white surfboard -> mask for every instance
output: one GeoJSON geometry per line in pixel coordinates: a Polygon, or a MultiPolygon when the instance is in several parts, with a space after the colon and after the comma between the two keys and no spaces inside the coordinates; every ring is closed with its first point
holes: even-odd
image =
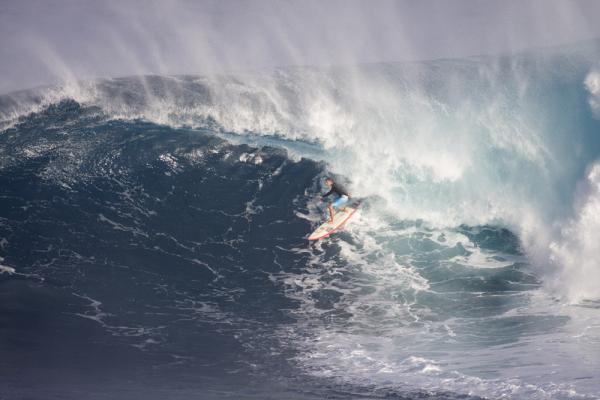
{"type": "Polygon", "coordinates": [[[347,206],[344,211],[337,211],[334,215],[333,223],[328,221],[322,224],[309,236],[308,240],[317,240],[325,237],[331,234],[343,226],[352,216],[357,211],[358,205],[354,207],[347,206]]]}

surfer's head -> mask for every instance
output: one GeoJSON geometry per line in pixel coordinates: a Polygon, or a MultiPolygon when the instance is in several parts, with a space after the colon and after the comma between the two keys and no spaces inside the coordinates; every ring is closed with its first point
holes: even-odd
{"type": "Polygon", "coordinates": [[[326,185],[328,186],[332,186],[334,182],[332,178],[330,177],[326,177],[325,180],[326,185]]]}

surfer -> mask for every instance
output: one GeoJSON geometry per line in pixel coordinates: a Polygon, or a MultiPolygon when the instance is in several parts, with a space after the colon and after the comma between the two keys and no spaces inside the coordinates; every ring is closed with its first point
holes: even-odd
{"type": "Polygon", "coordinates": [[[338,197],[337,199],[328,205],[328,208],[330,216],[330,223],[333,223],[334,219],[334,209],[337,209],[341,207],[342,211],[345,209],[345,206],[348,202],[350,196],[344,188],[335,183],[333,179],[329,177],[325,177],[325,183],[330,189],[327,193],[322,196],[324,199],[332,194],[336,194],[338,197]]]}

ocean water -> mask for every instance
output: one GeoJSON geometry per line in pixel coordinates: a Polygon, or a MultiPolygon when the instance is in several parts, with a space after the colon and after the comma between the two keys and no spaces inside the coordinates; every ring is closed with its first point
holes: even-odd
{"type": "Polygon", "coordinates": [[[600,390],[600,163],[600,44],[590,43],[507,56],[321,68],[300,67],[211,76],[139,76],[76,82],[9,93],[0,99],[0,399],[185,399],[598,399],[600,390]],[[364,204],[345,230],[313,244],[305,239],[323,218],[322,177],[333,174],[364,204]]]}

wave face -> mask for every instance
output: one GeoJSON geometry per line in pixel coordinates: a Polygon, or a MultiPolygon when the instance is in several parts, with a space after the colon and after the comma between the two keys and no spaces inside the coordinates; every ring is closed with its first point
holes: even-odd
{"type": "Polygon", "coordinates": [[[3,192],[0,198],[1,375],[6,378],[0,393],[7,398],[34,397],[49,393],[61,397],[124,397],[132,393],[150,398],[347,398],[437,398],[594,399],[600,391],[600,327],[596,233],[600,231],[598,84],[599,45],[593,44],[500,58],[480,58],[323,69],[293,68],[225,76],[152,76],[99,80],[20,92],[0,97],[0,181],[3,192]],[[332,174],[348,184],[353,195],[366,198],[361,212],[344,231],[327,240],[308,245],[306,237],[322,217],[323,207],[317,200],[323,175],[332,174]]]}

